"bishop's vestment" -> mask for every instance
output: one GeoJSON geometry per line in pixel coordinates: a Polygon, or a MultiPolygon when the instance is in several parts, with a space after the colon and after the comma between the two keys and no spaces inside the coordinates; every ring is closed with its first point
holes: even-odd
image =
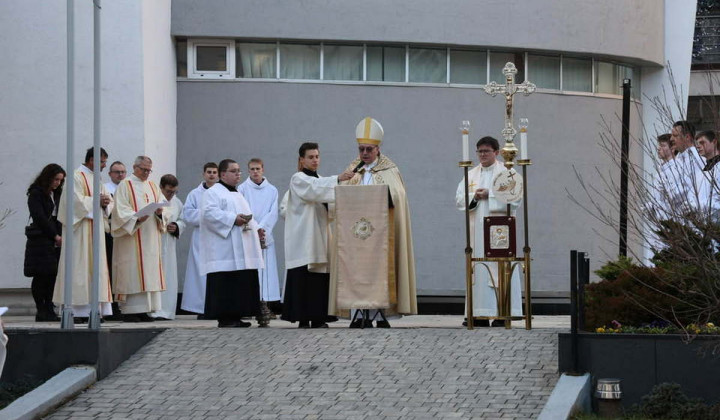
{"type": "MultiPolygon", "coordinates": [[[[366,172],[361,170],[351,179],[342,183],[344,185],[388,185],[391,201],[391,208],[394,248],[393,246],[394,276],[388,283],[390,288],[389,292],[391,307],[384,312],[388,314],[417,314],[417,300],[415,266],[410,213],[404,182],[396,164],[386,156],[381,154],[366,172]]],[[[360,163],[360,159],[356,157],[345,170],[352,171],[360,163]]],[[[337,281],[336,275],[334,271],[331,280],[331,294],[333,296],[337,281]]],[[[331,302],[330,313],[337,312],[333,302],[331,302]]]]}

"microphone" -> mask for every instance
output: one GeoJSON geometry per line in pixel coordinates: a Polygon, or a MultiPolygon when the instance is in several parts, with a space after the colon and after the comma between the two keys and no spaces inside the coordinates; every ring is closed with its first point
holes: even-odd
{"type": "Polygon", "coordinates": [[[366,164],[361,160],[358,165],[354,168],[352,172],[355,173],[356,173],[366,164]]]}

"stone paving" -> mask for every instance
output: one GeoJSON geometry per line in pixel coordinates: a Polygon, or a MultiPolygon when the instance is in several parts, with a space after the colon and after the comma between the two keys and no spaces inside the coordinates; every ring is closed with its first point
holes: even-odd
{"type": "MultiPolygon", "coordinates": [[[[171,328],[139,351],[110,375],[50,415],[49,419],[100,418],[109,419],[390,419],[480,418],[527,419],[538,415],[557,380],[557,334],[561,323],[551,322],[555,328],[520,329],[484,328],[469,331],[458,327],[461,317],[443,317],[442,325],[452,318],[452,328],[402,328],[351,330],[338,323],[326,330],[305,330],[282,328],[257,329],[171,328]]],[[[291,326],[280,321],[273,321],[272,325],[291,326]]]]}

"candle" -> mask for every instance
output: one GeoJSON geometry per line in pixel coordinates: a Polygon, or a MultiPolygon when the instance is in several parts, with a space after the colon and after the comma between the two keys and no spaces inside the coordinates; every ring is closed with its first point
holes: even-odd
{"type": "Polygon", "coordinates": [[[528,160],[527,143],[527,136],[528,118],[521,118],[520,121],[520,160],[528,160]]]}
{"type": "Polygon", "coordinates": [[[462,132],[462,150],[463,156],[462,160],[465,162],[470,161],[469,148],[469,138],[470,122],[466,120],[462,122],[461,134],[462,132]]]}

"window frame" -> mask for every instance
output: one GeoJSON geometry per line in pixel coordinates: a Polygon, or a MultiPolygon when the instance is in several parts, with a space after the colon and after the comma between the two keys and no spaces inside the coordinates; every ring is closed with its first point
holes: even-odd
{"type": "Polygon", "coordinates": [[[235,47],[236,41],[233,39],[187,39],[187,77],[191,79],[235,79],[235,47]],[[202,71],[197,69],[197,47],[202,47],[204,46],[216,47],[220,46],[225,47],[226,55],[226,61],[227,65],[225,71],[202,71]]]}

